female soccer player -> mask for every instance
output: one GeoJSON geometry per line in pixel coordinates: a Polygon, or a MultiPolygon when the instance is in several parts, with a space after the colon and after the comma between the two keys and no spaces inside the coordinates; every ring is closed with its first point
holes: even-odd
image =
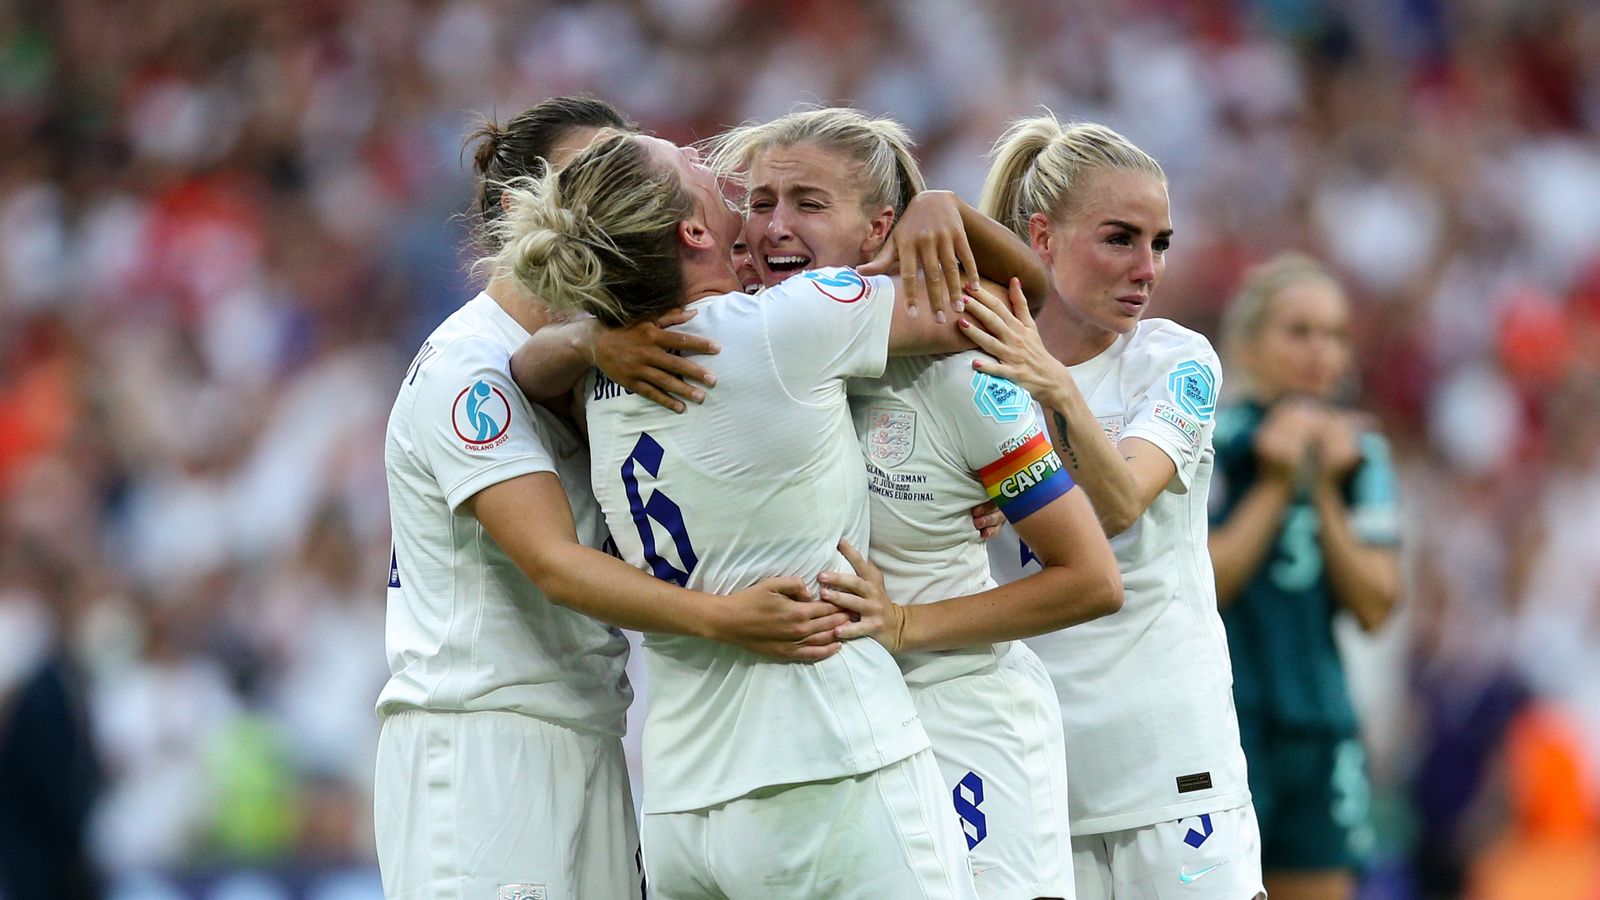
{"type": "Polygon", "coordinates": [[[1223,345],[1242,401],[1218,411],[1210,545],[1235,678],[1235,691],[1253,801],[1262,826],[1264,879],[1273,900],[1341,900],[1352,895],[1354,872],[1371,843],[1364,756],[1332,627],[1334,612],[1346,608],[1368,631],[1382,625],[1395,604],[1399,583],[1395,481],[1385,440],[1359,417],[1335,405],[1351,369],[1348,301],[1332,274],[1307,257],[1289,253],[1250,271],[1223,319],[1223,345]]]}
{"type": "MultiPolygon", "coordinates": [[[[1036,327],[1020,297],[1007,304],[968,304],[967,311],[995,334],[973,337],[1001,362],[975,361],[979,371],[1016,380],[1051,411],[1053,437],[1068,470],[1087,493],[1116,554],[1125,590],[1125,606],[1114,615],[1029,641],[1049,669],[1060,697],[1067,741],[1075,872],[1079,900],[1184,897],[1248,900],[1260,893],[1259,843],[1233,705],[1229,661],[1206,543],[1207,496],[1212,467],[1212,419],[1222,372],[1206,339],[1165,319],[1143,319],[1161,275],[1172,232],[1164,174],[1156,162],[1114,131],[1088,123],[1065,126],[1047,116],[1018,121],[997,143],[981,206],[1028,240],[1052,271],[1054,292],[1036,327]]],[[[1015,574],[1035,568],[1033,548],[1009,534],[989,544],[996,571],[1015,574]]]]}
{"type": "MultiPolygon", "coordinates": [[[[382,719],[375,790],[376,837],[385,895],[392,897],[475,896],[640,897],[636,826],[620,738],[631,693],[623,672],[627,642],[603,623],[710,637],[787,658],[820,659],[839,651],[831,630],[847,618],[828,603],[808,602],[805,584],[793,578],[768,581],[726,597],[697,593],[649,577],[600,550],[606,531],[590,491],[583,443],[563,421],[524,402],[507,375],[507,358],[547,317],[540,299],[499,277],[430,335],[406,373],[386,431],[386,464],[394,545],[389,574],[386,640],[392,676],[378,699],[382,719]]],[[[477,158],[484,218],[499,218],[498,182],[508,175],[543,171],[545,158],[558,158],[585,145],[598,128],[624,125],[614,110],[592,101],[564,98],[538,105],[500,129],[489,123],[477,158]]]]}
{"type": "MultiPolygon", "coordinates": [[[[662,581],[713,591],[736,590],[772,573],[805,576],[844,567],[839,542],[866,545],[867,488],[844,391],[847,379],[880,375],[888,355],[951,351],[965,344],[953,324],[907,314],[893,279],[834,268],[810,272],[755,297],[742,292],[730,252],[743,224],[694,154],[657,139],[615,134],[598,140],[561,169],[514,193],[495,266],[563,312],[592,314],[610,325],[630,325],[686,304],[697,316],[675,330],[715,338],[723,350],[706,361],[718,383],[705,402],[678,415],[596,374],[583,392],[595,493],[623,558],[662,581]]],[[[648,634],[645,645],[653,695],[645,730],[645,835],[652,894],[667,897],[974,897],[959,830],[944,803],[937,764],[893,658],[875,641],[847,641],[835,655],[809,666],[767,661],[745,651],[672,634],[648,634]]]]}
{"type": "MultiPolygon", "coordinates": [[[[882,571],[887,595],[915,604],[908,608],[860,599],[869,590],[855,578],[831,576],[823,596],[863,614],[863,623],[841,629],[848,636],[872,633],[896,653],[966,836],[979,895],[985,898],[1072,897],[1065,754],[1056,692],[1035,654],[1016,640],[1116,611],[1121,594],[1114,557],[1083,493],[1076,490],[1037,422],[1032,398],[1013,384],[972,371],[976,350],[943,356],[896,357],[881,378],[856,380],[850,390],[856,432],[866,458],[871,502],[871,559],[882,571]],[[986,553],[967,510],[992,497],[1038,553],[1044,568],[1006,588],[995,590],[986,553]]],[[[815,267],[862,264],[879,252],[909,195],[924,190],[907,135],[896,123],[848,109],[818,109],[734,130],[719,139],[721,165],[747,171],[748,213],[744,237],[768,286],[815,267]]]]}

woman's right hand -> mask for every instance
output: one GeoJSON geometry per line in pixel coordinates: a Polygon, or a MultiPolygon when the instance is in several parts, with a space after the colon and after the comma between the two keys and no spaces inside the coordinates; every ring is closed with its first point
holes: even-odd
{"type": "Polygon", "coordinates": [[[714,340],[668,329],[693,319],[696,312],[678,308],[653,321],[642,322],[626,328],[599,328],[594,340],[594,364],[614,383],[677,413],[686,411],[684,400],[702,403],[705,390],[688,383],[693,380],[710,387],[715,385],[715,374],[689,360],[686,354],[717,354],[720,348],[714,340]]]}
{"type": "Polygon", "coordinates": [[[888,274],[898,265],[901,284],[906,294],[901,300],[907,305],[909,314],[915,318],[920,294],[925,293],[937,321],[946,322],[946,307],[951,305],[958,314],[963,306],[962,288],[978,283],[977,266],[963,223],[960,199],[950,191],[924,191],[912,197],[877,256],[857,269],[863,275],[888,274]]]}
{"type": "Polygon", "coordinates": [[[765,580],[751,587],[723,598],[709,637],[775,659],[800,662],[813,662],[827,658],[838,652],[841,646],[833,630],[851,621],[850,615],[831,603],[814,599],[804,581],[795,577],[777,577],[765,580]]]}
{"type": "Polygon", "coordinates": [[[975,319],[981,327],[974,327],[962,320],[963,331],[976,346],[994,358],[994,362],[981,359],[974,360],[972,368],[990,375],[1009,380],[1021,386],[1046,406],[1056,406],[1051,399],[1059,385],[1071,377],[1067,367],[1054,357],[1044,345],[1029,309],[1018,279],[1012,278],[1006,299],[983,286],[967,294],[974,301],[966,304],[965,313],[975,319]]]}

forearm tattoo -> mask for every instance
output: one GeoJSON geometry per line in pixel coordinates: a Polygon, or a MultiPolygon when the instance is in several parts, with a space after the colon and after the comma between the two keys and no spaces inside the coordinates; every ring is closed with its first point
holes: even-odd
{"type": "Polygon", "coordinates": [[[1067,456],[1069,467],[1076,470],[1081,468],[1075,452],[1071,445],[1068,430],[1068,424],[1066,418],[1060,411],[1052,409],[1051,412],[1058,437],[1058,449],[1067,456]]]}

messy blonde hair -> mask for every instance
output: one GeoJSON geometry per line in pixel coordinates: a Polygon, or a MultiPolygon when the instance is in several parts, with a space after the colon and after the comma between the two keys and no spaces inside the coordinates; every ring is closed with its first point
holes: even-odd
{"type": "Polygon", "coordinates": [[[766,123],[746,123],[709,141],[709,157],[713,168],[726,176],[746,170],[762,152],[809,143],[840,155],[853,164],[855,180],[863,191],[863,212],[868,214],[884,206],[892,207],[897,220],[913,196],[925,189],[925,183],[913,153],[914,144],[906,128],[888,117],[870,117],[852,108],[830,107],[798,110],[766,123]]]}
{"type": "Polygon", "coordinates": [[[1259,337],[1275,306],[1275,301],[1287,289],[1306,282],[1323,282],[1343,295],[1341,283],[1328,268],[1310,256],[1296,252],[1287,252],[1247,269],[1237,292],[1228,305],[1221,323],[1221,343],[1225,351],[1235,355],[1259,337]]]}
{"type": "Polygon", "coordinates": [[[509,210],[494,225],[500,251],[480,263],[496,275],[510,275],[556,312],[592,314],[609,325],[627,325],[655,317],[683,302],[684,283],[679,258],[678,224],[696,214],[696,202],[678,174],[652,158],[638,135],[613,133],[601,135],[560,169],[548,171],[539,177],[515,179],[503,189],[511,199],[509,210]]]}
{"type": "Polygon", "coordinates": [[[980,203],[981,211],[1010,228],[1024,240],[1029,240],[1029,220],[1035,212],[1054,218],[1068,211],[1082,176],[1094,170],[1109,168],[1146,172],[1166,184],[1166,176],[1156,160],[1114,130],[1096,123],[1063,124],[1047,111],[1044,115],[1016,120],[997,141],[990,154],[993,161],[983,188],[980,203]]]}

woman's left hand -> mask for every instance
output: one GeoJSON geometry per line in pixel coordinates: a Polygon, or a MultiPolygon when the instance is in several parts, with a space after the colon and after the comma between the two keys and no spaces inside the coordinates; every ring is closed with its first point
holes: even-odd
{"type": "Polygon", "coordinates": [[[909,296],[902,298],[912,316],[916,315],[919,289],[926,294],[937,321],[944,322],[946,305],[960,313],[963,305],[962,287],[976,285],[978,278],[976,262],[962,221],[960,200],[950,191],[923,191],[912,198],[877,256],[858,270],[865,275],[888,274],[898,262],[902,286],[909,296]]]}
{"type": "Polygon", "coordinates": [[[996,503],[992,501],[987,501],[971,510],[974,526],[982,540],[987,540],[995,537],[1006,520],[996,503]]]}
{"type": "Polygon", "coordinates": [[[854,574],[827,572],[818,575],[821,598],[858,616],[858,620],[834,628],[834,637],[840,641],[862,637],[872,637],[891,652],[898,652],[903,640],[905,624],[905,608],[887,599],[882,573],[875,565],[855,551],[847,541],[841,541],[837,548],[854,569],[854,574]]]}
{"type": "Polygon", "coordinates": [[[1018,279],[1010,280],[1008,297],[1003,299],[983,285],[968,294],[972,301],[967,304],[965,313],[981,327],[974,327],[962,321],[963,331],[977,347],[994,357],[994,361],[975,359],[973,369],[1017,383],[1046,405],[1056,386],[1071,377],[1066,367],[1045,348],[1027,304],[1018,279]]]}

